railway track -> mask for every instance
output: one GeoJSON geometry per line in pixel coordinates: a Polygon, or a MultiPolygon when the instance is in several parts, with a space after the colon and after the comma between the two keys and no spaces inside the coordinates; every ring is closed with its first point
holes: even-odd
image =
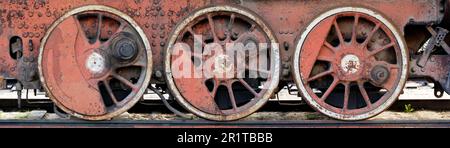
{"type": "Polygon", "coordinates": [[[329,120],[313,120],[285,121],[247,121],[225,122],[217,122],[202,120],[182,120],[160,121],[127,121],[123,120],[119,121],[102,121],[96,122],[76,120],[0,120],[0,128],[75,128],[446,128],[450,127],[450,120],[394,120],[374,120],[353,122],[349,122],[329,120]]]}

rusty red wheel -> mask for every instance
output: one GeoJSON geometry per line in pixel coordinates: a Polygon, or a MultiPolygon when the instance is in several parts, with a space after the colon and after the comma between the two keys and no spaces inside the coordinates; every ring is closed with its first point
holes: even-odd
{"type": "Polygon", "coordinates": [[[398,97],[405,83],[407,74],[408,57],[405,44],[401,35],[395,27],[380,14],[364,8],[338,8],[325,13],[313,21],[302,36],[296,50],[294,62],[294,69],[295,79],[305,100],[315,109],[333,118],[344,120],[360,120],[372,117],[380,113],[389,107],[398,97]]]}
{"type": "Polygon", "coordinates": [[[124,112],[133,106],[142,96],[145,91],[150,80],[152,66],[150,47],[143,32],[131,18],[115,9],[104,6],[92,5],[78,8],[67,13],[53,24],[45,36],[40,49],[39,62],[39,70],[42,83],[51,99],[55,102],[56,105],[71,115],[84,119],[91,120],[101,120],[110,119],[124,112]]]}
{"type": "Polygon", "coordinates": [[[280,64],[278,46],[271,43],[276,43],[274,36],[270,30],[261,19],[254,14],[244,9],[230,6],[216,6],[202,9],[195,12],[178,25],[169,41],[169,45],[166,50],[165,66],[167,83],[173,94],[179,103],[191,112],[201,117],[212,120],[223,121],[236,120],[247,116],[254,112],[267,102],[277,85],[279,80],[279,71],[280,64]],[[179,75],[184,73],[188,75],[179,75]]]}

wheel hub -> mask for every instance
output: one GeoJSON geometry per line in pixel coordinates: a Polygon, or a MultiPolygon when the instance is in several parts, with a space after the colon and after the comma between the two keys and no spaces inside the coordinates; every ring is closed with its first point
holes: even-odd
{"type": "Polygon", "coordinates": [[[106,66],[106,62],[105,57],[100,54],[101,53],[94,52],[87,58],[86,63],[86,67],[93,75],[97,75],[102,73],[105,72],[106,66]]]}
{"type": "Polygon", "coordinates": [[[334,62],[336,64],[337,70],[335,71],[340,80],[349,82],[352,81],[357,81],[364,78],[364,73],[366,66],[365,61],[368,60],[364,57],[365,53],[363,48],[362,50],[357,44],[348,44],[346,43],[345,45],[341,45],[335,48],[336,51],[335,56],[338,57],[334,62]]]}
{"type": "Polygon", "coordinates": [[[346,74],[353,74],[357,73],[360,69],[361,64],[359,59],[358,56],[357,56],[353,54],[347,54],[349,55],[345,55],[341,60],[341,62],[340,67],[342,71],[346,74]]]}
{"type": "Polygon", "coordinates": [[[213,73],[214,71],[215,77],[226,79],[228,75],[233,73],[233,66],[234,68],[231,58],[227,55],[223,55],[223,54],[215,57],[214,68],[213,73]]]}
{"type": "Polygon", "coordinates": [[[115,53],[115,57],[122,61],[132,60],[133,58],[137,56],[138,51],[136,47],[136,45],[133,40],[130,39],[125,37],[123,37],[118,41],[116,42],[114,47],[115,53]]]}

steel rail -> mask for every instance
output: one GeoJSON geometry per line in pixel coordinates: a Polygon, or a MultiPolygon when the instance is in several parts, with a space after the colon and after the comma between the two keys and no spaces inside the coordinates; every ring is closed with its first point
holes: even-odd
{"type": "Polygon", "coordinates": [[[202,120],[172,120],[168,121],[156,120],[142,120],[138,121],[130,120],[125,120],[99,121],[95,122],[78,120],[0,120],[0,128],[450,128],[450,120],[373,120],[352,122],[348,122],[329,120],[314,120],[284,121],[246,121],[224,122],[217,122],[202,120]]]}

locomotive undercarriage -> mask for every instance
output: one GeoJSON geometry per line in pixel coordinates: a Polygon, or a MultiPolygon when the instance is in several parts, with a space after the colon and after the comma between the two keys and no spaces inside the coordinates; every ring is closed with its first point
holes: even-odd
{"type": "Polygon", "coordinates": [[[256,111],[287,84],[296,83],[302,98],[315,109],[331,117],[342,120],[361,120],[373,117],[389,107],[399,97],[407,79],[426,79],[435,85],[435,95],[441,98],[444,92],[450,93],[449,41],[448,32],[450,21],[449,0],[409,0],[401,1],[367,0],[318,1],[300,0],[263,1],[249,0],[194,0],[188,1],[156,0],[104,1],[89,0],[85,1],[72,0],[65,2],[42,0],[0,0],[0,49],[4,54],[0,54],[0,87],[4,89],[36,89],[45,91],[56,105],[69,114],[86,120],[103,120],[112,118],[127,110],[140,100],[150,84],[171,95],[178,103],[189,111],[203,118],[220,121],[236,120],[247,116],[256,111]],[[177,77],[180,69],[176,60],[181,59],[192,68],[189,74],[195,74],[209,58],[213,59],[212,71],[216,74],[234,73],[232,77],[202,76],[193,78],[177,77]],[[219,50],[232,43],[242,43],[243,72],[237,70],[238,62],[228,65],[230,59],[239,59],[222,53],[209,52],[209,50],[219,50]],[[253,59],[265,59],[268,70],[254,69],[247,63],[253,59]],[[184,48],[194,49],[201,48],[200,52],[187,56],[174,54],[180,47],[180,54],[184,48]],[[257,77],[250,77],[251,72],[256,72],[257,77]],[[253,54],[248,54],[253,50],[259,50],[253,54]],[[259,43],[269,43],[261,47],[259,43]],[[244,77],[238,77],[241,72],[244,77]]]}

